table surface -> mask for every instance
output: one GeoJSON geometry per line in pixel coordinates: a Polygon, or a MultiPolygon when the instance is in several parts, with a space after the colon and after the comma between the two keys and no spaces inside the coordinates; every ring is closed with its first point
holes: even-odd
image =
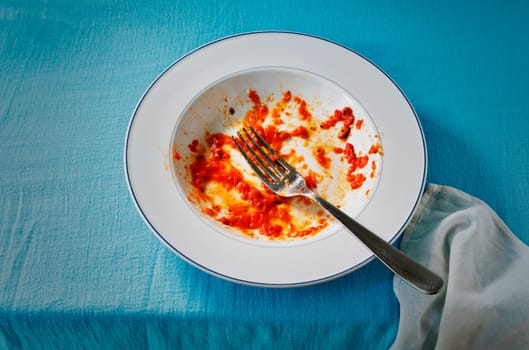
{"type": "Polygon", "coordinates": [[[523,242],[529,243],[529,233],[524,229],[529,217],[529,36],[529,3],[490,1],[445,2],[337,1],[325,5],[315,1],[226,2],[222,1],[3,1],[0,5],[0,222],[0,347],[19,348],[86,346],[112,347],[126,342],[132,347],[175,345],[205,348],[243,347],[266,348],[273,342],[280,348],[388,348],[398,331],[399,304],[392,290],[392,275],[377,260],[338,280],[304,288],[272,289],[243,286],[215,278],[191,266],[173,254],[149,230],[137,213],[128,191],[123,168],[123,149],[126,130],[133,110],[146,88],[167,66],[186,53],[213,40],[237,33],[262,30],[295,31],[323,37],[352,49],[370,59],[394,79],[413,104],[423,126],[428,148],[428,181],[456,187],[487,202],[523,242]]]}

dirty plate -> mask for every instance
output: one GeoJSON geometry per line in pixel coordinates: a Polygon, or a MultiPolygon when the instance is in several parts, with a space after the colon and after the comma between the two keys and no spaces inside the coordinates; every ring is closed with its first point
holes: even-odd
{"type": "MultiPolygon", "coordinates": [[[[206,145],[208,135],[219,133],[232,136],[255,106],[255,92],[269,112],[281,104],[282,122],[276,122],[278,129],[291,131],[301,126],[311,130],[310,143],[300,137],[284,146],[284,151],[294,153],[304,169],[316,169],[319,175],[318,188],[327,198],[336,201],[351,216],[389,242],[397,238],[410,219],[423,191],[426,175],[426,149],[421,126],[409,102],[394,82],[377,67],[355,52],[323,39],[300,34],[277,32],[260,32],[234,36],[210,43],[181,58],[163,72],[146,91],[133,114],[127,132],[125,147],[125,169],[130,192],[138,210],[149,227],[169,248],[191,264],[216,276],[245,284],[281,287],[308,285],[336,278],[361,267],[372,258],[372,254],[352,235],[332,220],[316,234],[286,239],[273,239],[258,233],[252,235],[223,224],[212,216],[209,201],[199,202],[189,169],[198,151],[192,146],[194,141],[206,145]],[[360,188],[347,191],[348,185],[340,176],[339,159],[345,159],[339,152],[334,157],[337,163],[326,170],[314,161],[314,142],[329,148],[334,142],[340,149],[347,143],[353,144],[358,154],[369,158],[369,166],[358,170],[365,179],[360,188]],[[356,120],[362,120],[357,129],[355,124],[346,139],[339,140],[317,127],[336,111],[348,106],[353,110],[356,120]],[[311,115],[310,123],[299,115],[300,100],[306,102],[311,115]],[[373,144],[380,144],[380,152],[368,152],[373,144]],[[285,105],[281,102],[287,91],[292,95],[285,105]]],[[[230,156],[249,182],[260,186],[246,165],[234,151],[230,156]]],[[[220,212],[230,204],[232,199],[215,203],[220,212]]]]}

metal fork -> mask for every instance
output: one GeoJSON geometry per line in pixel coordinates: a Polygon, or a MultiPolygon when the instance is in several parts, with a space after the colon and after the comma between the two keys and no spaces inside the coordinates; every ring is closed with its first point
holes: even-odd
{"type": "Polygon", "coordinates": [[[268,188],[280,196],[289,197],[302,195],[317,202],[338,220],[366,246],[390,269],[408,283],[420,291],[427,294],[435,294],[443,287],[443,280],[434,273],[410,258],[393,246],[379,237],[329,202],[322,198],[318,194],[307,187],[304,178],[277,153],[253,128],[249,126],[249,131],[245,128],[236,133],[238,137],[232,136],[233,140],[246,160],[255,172],[268,188]]]}

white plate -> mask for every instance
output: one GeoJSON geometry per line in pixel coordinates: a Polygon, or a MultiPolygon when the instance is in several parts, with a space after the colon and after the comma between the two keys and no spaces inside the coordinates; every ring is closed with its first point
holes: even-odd
{"type": "Polygon", "coordinates": [[[192,102],[210,86],[240,72],[269,69],[304,72],[311,76],[318,76],[343,91],[363,109],[380,135],[384,152],[383,169],[367,204],[355,218],[390,243],[396,239],[409,221],[423,192],[426,176],[426,148],[421,127],[413,108],[396,84],[376,66],[358,54],[346,48],[323,39],[301,34],[278,32],[260,32],[238,35],[213,42],[198,49],[178,60],[161,74],[146,91],[133,114],[127,132],[125,147],[125,169],[130,192],[140,213],[153,232],[172,250],[191,264],[216,276],[245,284],[276,287],[301,286],[325,281],[341,276],[362,266],[372,258],[372,254],[353,236],[342,227],[321,239],[310,240],[304,244],[253,244],[244,239],[234,239],[198,216],[196,210],[188,203],[182,190],[172,178],[170,151],[176,127],[192,102]]]}

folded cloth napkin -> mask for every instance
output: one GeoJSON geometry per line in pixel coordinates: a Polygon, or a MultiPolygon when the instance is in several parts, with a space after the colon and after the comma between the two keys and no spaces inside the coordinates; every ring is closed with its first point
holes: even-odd
{"type": "Polygon", "coordinates": [[[394,290],[400,304],[400,314],[399,329],[392,349],[529,349],[529,248],[514,235],[489,206],[477,199],[453,188],[436,185],[429,185],[410,224],[403,234],[400,249],[444,278],[445,284],[441,292],[435,295],[423,295],[398,278],[394,279],[394,290]]]}

